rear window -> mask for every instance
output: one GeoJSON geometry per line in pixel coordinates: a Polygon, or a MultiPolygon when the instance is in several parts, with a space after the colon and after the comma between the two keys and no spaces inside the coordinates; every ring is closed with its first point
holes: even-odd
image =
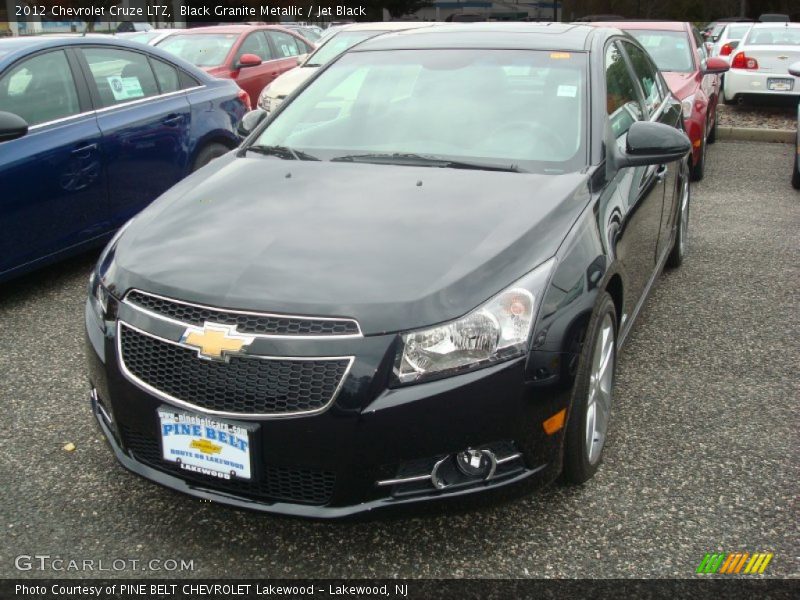
{"type": "Polygon", "coordinates": [[[239,34],[174,34],[161,41],[157,46],[199,67],[213,67],[223,64],[231,49],[239,37],[239,34]]]}
{"type": "Polygon", "coordinates": [[[792,28],[784,26],[774,26],[776,27],[753,28],[748,35],[745,41],[746,45],[800,45],[800,28],[792,28]]]}
{"type": "Polygon", "coordinates": [[[689,41],[686,32],[649,30],[628,30],[628,32],[636,38],[648,52],[658,68],[663,71],[680,72],[694,72],[694,65],[689,41]]]}
{"type": "Polygon", "coordinates": [[[727,38],[733,40],[741,40],[750,28],[752,24],[746,24],[744,25],[732,25],[728,27],[727,34],[727,38]]]}

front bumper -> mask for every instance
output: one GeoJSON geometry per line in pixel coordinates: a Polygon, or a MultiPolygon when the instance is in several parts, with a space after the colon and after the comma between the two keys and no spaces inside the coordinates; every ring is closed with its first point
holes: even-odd
{"type": "MultiPolygon", "coordinates": [[[[160,427],[156,409],[169,403],[132,382],[120,367],[114,322],[100,322],[90,299],[86,308],[87,339],[93,412],[122,466],[159,484],[196,497],[243,508],[308,517],[335,518],[376,509],[461,496],[514,484],[526,479],[545,484],[557,476],[561,465],[563,430],[547,435],[541,423],[568,405],[569,391],[556,376],[533,382],[527,374],[528,359],[521,358],[451,378],[393,389],[387,387],[397,336],[370,336],[348,342],[356,359],[334,403],[318,414],[285,418],[262,417],[241,422],[258,425],[253,444],[253,481],[226,481],[183,471],[161,457],[160,427]],[[423,477],[439,461],[468,448],[489,448],[500,461],[491,479],[462,482],[438,490],[432,481],[423,477]]],[[[544,353],[531,362],[538,365],[559,363],[561,356],[544,353]]]]}

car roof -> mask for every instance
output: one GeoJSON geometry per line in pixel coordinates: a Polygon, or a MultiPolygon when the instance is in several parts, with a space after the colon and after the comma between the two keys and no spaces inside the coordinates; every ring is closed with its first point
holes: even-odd
{"type": "Polygon", "coordinates": [[[478,48],[582,51],[587,49],[589,40],[599,28],[580,24],[509,22],[481,22],[479,23],[457,23],[439,24],[435,26],[410,29],[374,37],[354,47],[349,52],[377,50],[441,48],[478,48]]]}
{"type": "Polygon", "coordinates": [[[774,21],[772,22],[757,22],[753,25],[753,29],[763,29],[767,28],[772,29],[783,27],[792,28],[800,28],[800,23],[794,22],[784,22],[774,21]]]}
{"type": "Polygon", "coordinates": [[[368,22],[357,23],[340,26],[337,33],[344,31],[398,31],[422,27],[428,27],[438,24],[435,22],[414,21],[390,22],[368,22]]]}
{"type": "Polygon", "coordinates": [[[649,30],[672,31],[686,31],[688,23],[676,21],[624,21],[613,21],[609,22],[605,21],[598,22],[599,26],[614,27],[625,30],[626,29],[641,30],[645,29],[649,30]]]}
{"type": "Polygon", "coordinates": [[[262,30],[266,29],[273,30],[282,30],[282,27],[271,25],[257,25],[234,24],[230,25],[224,25],[208,26],[185,29],[176,29],[175,32],[181,34],[206,34],[211,33],[230,34],[235,33],[239,34],[257,30],[262,30]]]}

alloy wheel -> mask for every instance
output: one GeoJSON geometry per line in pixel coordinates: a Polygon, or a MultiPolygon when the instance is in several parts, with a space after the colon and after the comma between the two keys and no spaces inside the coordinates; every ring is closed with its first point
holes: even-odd
{"type": "Polygon", "coordinates": [[[615,352],[615,337],[612,316],[607,313],[603,319],[592,357],[592,369],[590,377],[586,415],[585,445],[588,462],[595,465],[600,458],[605,441],[611,410],[615,352]]]}

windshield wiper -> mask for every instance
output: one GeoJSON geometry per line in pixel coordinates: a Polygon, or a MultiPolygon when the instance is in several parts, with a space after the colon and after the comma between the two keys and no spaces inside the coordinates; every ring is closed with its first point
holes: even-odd
{"type": "Polygon", "coordinates": [[[246,148],[245,151],[252,151],[264,155],[275,156],[287,160],[296,160],[319,161],[320,159],[305,152],[284,146],[274,145],[253,145],[246,148]]]}
{"type": "Polygon", "coordinates": [[[511,172],[521,172],[517,165],[502,165],[472,161],[457,160],[429,155],[409,153],[370,153],[357,155],[348,155],[331,158],[331,162],[360,162],[382,164],[393,164],[413,166],[423,166],[447,168],[481,170],[511,172]]]}

